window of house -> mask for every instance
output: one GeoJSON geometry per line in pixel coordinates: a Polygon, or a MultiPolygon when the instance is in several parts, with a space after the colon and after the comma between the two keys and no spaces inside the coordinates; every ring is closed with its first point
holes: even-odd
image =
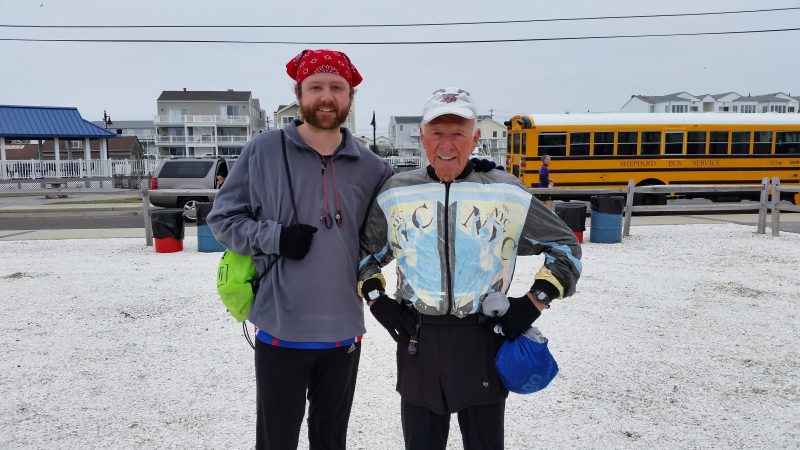
{"type": "Polygon", "coordinates": [[[403,125],[399,125],[399,130],[402,131],[403,131],[403,125]]]}
{"type": "Polygon", "coordinates": [[[570,156],[589,156],[590,138],[590,132],[574,132],[570,134],[570,156]]]}
{"type": "Polygon", "coordinates": [[[762,107],[762,113],[767,112],[768,110],[768,105],[767,107],[766,105],[762,107]]]}
{"type": "Polygon", "coordinates": [[[641,155],[659,155],[660,153],[661,131],[643,131],[642,134],[641,155]]]}
{"type": "Polygon", "coordinates": [[[502,135],[504,138],[507,137],[507,133],[508,132],[504,131],[503,130],[502,135]]]}
{"type": "Polygon", "coordinates": [[[734,112],[738,112],[738,107],[739,106],[735,105],[732,107],[732,111],[734,112]]]}
{"type": "Polygon", "coordinates": [[[706,153],[706,149],[707,131],[688,131],[687,134],[687,138],[686,155],[702,155],[706,153]]]}
{"type": "Polygon", "coordinates": [[[650,113],[654,113],[655,111],[655,105],[651,105],[653,104],[649,105],[649,111],[650,113]]]}
{"type": "Polygon", "coordinates": [[[755,131],[753,138],[753,154],[770,154],[772,145],[772,131],[755,131]]]}
{"type": "Polygon", "coordinates": [[[74,140],[70,142],[70,145],[72,149],[78,149],[82,147],[81,142],[82,141],[76,141],[74,140]]]}
{"type": "Polygon", "coordinates": [[[788,112],[791,113],[795,112],[795,107],[790,106],[789,108],[788,106],[788,112]]]}
{"type": "Polygon", "coordinates": [[[541,133],[539,136],[538,155],[543,155],[547,154],[553,156],[566,156],[566,133],[541,133]]]}
{"type": "Polygon", "coordinates": [[[596,156],[608,156],[613,155],[614,141],[614,132],[594,132],[594,150],[593,154],[596,156]]]}
{"type": "Polygon", "coordinates": [[[498,136],[498,135],[497,131],[493,131],[492,134],[493,132],[493,138],[497,138],[498,136]]]}
{"type": "Polygon", "coordinates": [[[240,105],[220,105],[220,115],[228,117],[232,117],[239,116],[240,109],[240,105]]]}
{"type": "Polygon", "coordinates": [[[626,132],[622,131],[617,133],[617,155],[633,156],[637,155],[638,137],[638,132],[626,132]]]}
{"type": "Polygon", "coordinates": [[[692,112],[698,112],[698,107],[696,106],[692,106],[691,109],[692,112]]]}
{"type": "Polygon", "coordinates": [[[732,132],[731,139],[732,142],[731,147],[731,154],[749,154],[750,147],[751,131],[736,131],[732,132]]]}

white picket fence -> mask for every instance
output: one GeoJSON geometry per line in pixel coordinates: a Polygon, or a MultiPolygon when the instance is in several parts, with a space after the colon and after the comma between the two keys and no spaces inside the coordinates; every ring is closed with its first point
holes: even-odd
{"type": "Polygon", "coordinates": [[[139,175],[144,176],[151,175],[161,161],[154,159],[146,160],[62,160],[58,161],[52,160],[0,160],[0,180],[11,180],[53,178],[85,178],[139,175]]]}

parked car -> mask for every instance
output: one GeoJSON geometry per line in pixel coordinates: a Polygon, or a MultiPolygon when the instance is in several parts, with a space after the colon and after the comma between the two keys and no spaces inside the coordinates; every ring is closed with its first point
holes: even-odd
{"type": "MultiPolygon", "coordinates": [[[[235,157],[205,156],[201,157],[181,157],[164,160],[155,171],[150,184],[151,190],[164,189],[218,189],[236,161],[235,157]]],[[[198,202],[206,202],[213,201],[213,197],[205,195],[182,195],[180,196],[151,196],[151,202],[154,206],[170,208],[182,208],[186,219],[193,222],[196,218],[196,206],[198,202]]]]}
{"type": "Polygon", "coordinates": [[[407,171],[414,170],[419,168],[419,164],[413,163],[407,162],[409,163],[402,163],[392,164],[392,168],[395,174],[407,171]]]}

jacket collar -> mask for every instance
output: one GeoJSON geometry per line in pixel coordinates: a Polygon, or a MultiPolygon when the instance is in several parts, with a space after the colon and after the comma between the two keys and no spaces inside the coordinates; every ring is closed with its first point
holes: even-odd
{"type": "MultiPolygon", "coordinates": [[[[357,143],[352,135],[347,128],[341,127],[340,131],[343,137],[341,144],[334,152],[334,157],[346,156],[355,158],[359,158],[360,154],[357,143]]],[[[297,148],[305,148],[313,151],[313,149],[304,142],[296,127],[304,122],[296,120],[284,128],[288,140],[297,148]]]]}
{"type": "MultiPolygon", "coordinates": [[[[460,174],[456,177],[455,181],[459,181],[465,178],[473,172],[473,165],[471,161],[468,161],[465,167],[460,174]]],[[[427,173],[429,177],[436,181],[441,181],[436,174],[434,168],[429,164],[426,168],[427,173]]]]}

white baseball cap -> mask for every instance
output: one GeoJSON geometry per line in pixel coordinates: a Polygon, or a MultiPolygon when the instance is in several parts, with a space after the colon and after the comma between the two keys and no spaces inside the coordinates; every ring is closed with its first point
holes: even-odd
{"type": "Polygon", "coordinates": [[[467,119],[471,119],[477,117],[477,109],[470,95],[467,91],[454,87],[443,88],[433,92],[426,102],[423,111],[422,124],[427,123],[438,117],[449,114],[456,115],[467,119]]]}

